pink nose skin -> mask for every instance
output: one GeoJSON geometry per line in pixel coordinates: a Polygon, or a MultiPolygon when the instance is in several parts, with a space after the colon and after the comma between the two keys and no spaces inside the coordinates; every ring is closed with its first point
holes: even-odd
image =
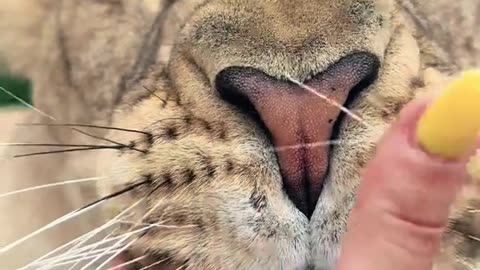
{"type": "MultiPolygon", "coordinates": [[[[241,110],[256,117],[267,130],[275,147],[283,179],[285,189],[291,200],[306,216],[310,217],[314,210],[321,192],[324,180],[328,171],[330,146],[326,145],[320,146],[322,142],[328,142],[332,137],[341,112],[339,108],[294,83],[276,79],[257,69],[241,67],[230,67],[219,73],[216,79],[216,87],[221,97],[241,110]]],[[[367,87],[375,80],[379,66],[378,57],[368,53],[356,53],[343,58],[322,73],[315,76],[303,84],[339,104],[347,104],[355,94],[367,87]]]]}

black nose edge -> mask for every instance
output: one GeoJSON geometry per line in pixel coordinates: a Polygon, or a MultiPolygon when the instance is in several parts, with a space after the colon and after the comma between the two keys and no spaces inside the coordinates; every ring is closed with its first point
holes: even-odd
{"type": "MultiPolygon", "coordinates": [[[[275,147],[287,146],[291,144],[308,144],[317,141],[333,139],[337,137],[341,121],[345,115],[340,109],[321,102],[311,93],[291,82],[277,79],[258,69],[247,67],[232,66],[224,69],[217,74],[215,81],[216,90],[221,98],[255,120],[271,139],[275,147]]],[[[329,169],[330,147],[325,147],[324,151],[307,149],[296,151],[277,152],[285,189],[289,197],[299,210],[310,218],[314,211],[329,169]]],[[[370,53],[361,52],[347,55],[320,73],[315,75],[303,84],[330,96],[337,102],[347,107],[351,105],[359,95],[375,81],[378,75],[380,64],[378,57],[370,53]]]]}

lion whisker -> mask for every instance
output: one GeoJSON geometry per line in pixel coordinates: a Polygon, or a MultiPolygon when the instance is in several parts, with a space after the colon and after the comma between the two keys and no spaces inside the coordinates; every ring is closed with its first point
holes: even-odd
{"type": "MultiPolygon", "coordinates": [[[[0,86],[0,90],[12,97],[24,105],[34,110],[41,115],[50,119],[57,122],[57,119],[50,115],[44,112],[20,98],[4,88],[0,86]]],[[[58,151],[40,152],[21,155],[15,155],[14,158],[27,157],[40,155],[61,153],[83,151],[95,150],[98,148],[80,148],[76,149],[71,149],[62,151],[58,151]]],[[[62,125],[67,126],[88,127],[106,129],[111,129],[131,132],[142,133],[150,137],[152,135],[149,133],[135,130],[119,128],[111,128],[99,126],[91,125],[75,125],[53,124],[37,124],[44,126],[60,126],[62,125]]],[[[136,148],[132,146],[129,146],[106,139],[103,140],[108,141],[114,143],[118,145],[118,147],[130,148],[130,149],[144,153],[147,152],[136,148]]],[[[76,131],[92,137],[96,137],[98,139],[102,139],[98,137],[79,130],[74,128],[72,129],[76,131]]],[[[117,149],[112,147],[103,147],[97,149],[117,149]]],[[[35,123],[31,125],[36,125],[35,123]]]]}
{"type": "Polygon", "coordinates": [[[45,143],[0,143],[0,146],[20,147],[93,147],[97,147],[101,148],[106,147],[113,147],[110,145],[101,145],[81,144],[63,144],[45,143]]]}
{"type": "MultiPolygon", "coordinates": [[[[55,267],[68,265],[78,263],[87,260],[92,259],[97,257],[99,255],[90,255],[92,256],[87,256],[82,258],[70,260],[56,263],[51,263],[53,264],[46,265],[40,268],[37,268],[37,270],[46,270],[51,269],[55,267]]],[[[111,250],[111,251],[103,255],[108,255],[116,252],[119,250],[111,250]]]]}
{"type": "Polygon", "coordinates": [[[123,147],[115,146],[111,146],[109,147],[92,147],[74,148],[63,150],[47,151],[41,152],[37,152],[25,154],[17,155],[13,156],[13,158],[18,158],[36,156],[46,155],[63,153],[72,152],[88,151],[95,150],[119,150],[123,147]]]}
{"type": "Polygon", "coordinates": [[[65,244],[55,249],[44,255],[32,262],[18,269],[19,270],[25,270],[29,268],[34,265],[41,264],[42,260],[43,261],[48,259],[45,259],[52,255],[66,247],[78,241],[79,241],[90,234],[91,232],[88,233],[83,235],[77,238],[72,240],[65,244]]]}
{"type": "Polygon", "coordinates": [[[56,265],[66,260],[73,260],[72,264],[73,263],[78,260],[79,261],[83,261],[82,257],[94,258],[95,260],[89,263],[87,266],[91,265],[100,258],[104,256],[110,252],[116,247],[133,235],[141,233],[150,227],[145,227],[121,235],[106,239],[79,249],[74,252],[70,252],[66,253],[44,260],[40,261],[35,264],[31,265],[56,265]],[[92,247],[96,248],[101,245],[110,243],[116,241],[118,241],[111,246],[99,249],[91,250],[92,247]],[[90,255],[95,253],[95,256],[90,255]]]}
{"type": "Polygon", "coordinates": [[[114,241],[118,240],[124,237],[125,236],[130,236],[141,232],[145,230],[144,228],[146,228],[149,226],[145,226],[140,229],[135,230],[119,235],[112,237],[107,238],[92,244],[82,247],[68,253],[76,254],[81,253],[93,247],[105,244],[110,243],[114,241]]]}
{"type": "Polygon", "coordinates": [[[67,256],[62,256],[59,258],[55,258],[57,257],[47,260],[46,260],[38,264],[37,263],[37,267],[41,267],[40,269],[67,262],[71,262],[73,263],[76,261],[80,262],[86,258],[91,258],[95,257],[100,254],[105,252],[108,249],[110,249],[110,247],[106,247],[92,250],[88,250],[82,253],[66,255],[67,256]]]}
{"type": "Polygon", "coordinates": [[[357,144],[365,142],[361,140],[330,140],[328,141],[319,142],[311,143],[306,143],[298,144],[287,146],[274,147],[273,149],[277,152],[289,150],[293,149],[314,148],[328,146],[334,145],[351,144],[357,144]]]}
{"type": "Polygon", "coordinates": [[[369,128],[374,128],[370,125],[360,117],[344,106],[335,101],[320,93],[319,93],[312,88],[290,77],[287,77],[290,81],[296,84],[302,88],[308,91],[321,98],[332,105],[339,108],[340,110],[360,123],[369,128]]]}
{"type": "Polygon", "coordinates": [[[125,147],[121,146],[101,145],[72,144],[65,144],[43,143],[1,143],[0,146],[21,147],[64,147],[69,149],[56,150],[48,151],[43,151],[31,153],[14,155],[13,158],[17,158],[34,156],[52,154],[72,152],[93,150],[108,149],[119,150],[125,147]]]}
{"type": "Polygon", "coordinates": [[[1,248],[0,249],[0,254],[8,251],[15,247],[36,236],[58,225],[76,217],[100,205],[103,201],[100,202],[96,204],[93,204],[85,208],[78,210],[78,209],[71,212],[59,218],[39,229],[13,242],[1,248]]]}
{"type": "MultiPolygon", "coordinates": [[[[137,241],[138,241],[138,238],[135,238],[122,248],[116,252],[111,256],[99,265],[95,270],[99,270],[109,263],[111,261],[121,253],[127,249],[131,246],[137,241]]],[[[122,239],[114,245],[115,247],[118,243],[122,243],[122,242],[127,240],[128,238],[129,237],[124,237],[124,239],[122,239]]],[[[149,227],[147,227],[142,229],[147,230],[151,228],[149,227]]],[[[84,267],[80,270],[84,270],[87,268],[85,267],[84,267]]]]}
{"type": "MultiPolygon", "coordinates": [[[[136,130],[120,128],[108,127],[100,126],[96,125],[66,124],[17,124],[20,125],[29,125],[36,126],[34,125],[45,126],[58,126],[81,127],[88,127],[93,128],[115,130],[129,132],[141,133],[150,137],[151,137],[151,133],[136,130]]],[[[54,121],[57,121],[57,119],[50,115],[44,112],[20,98],[4,88],[0,86],[0,90],[12,97],[24,105],[34,110],[38,113],[54,121]]],[[[104,138],[99,137],[77,129],[75,128],[71,128],[74,130],[88,136],[110,142],[122,147],[129,148],[133,150],[141,152],[146,154],[146,151],[138,149],[134,147],[123,144],[104,138]]],[[[70,152],[80,151],[87,150],[95,150],[89,148],[87,149],[71,149],[64,152],[59,151],[43,152],[34,153],[23,155],[18,155],[14,156],[15,158],[22,157],[26,157],[46,154],[50,154],[70,152]]],[[[100,149],[114,149],[109,147],[103,147],[100,149]]]]}
{"type": "Polygon", "coordinates": [[[46,113],[37,108],[20,98],[4,88],[0,86],[0,90],[12,97],[21,103],[29,108],[34,110],[38,113],[52,120],[56,121],[56,120],[53,116],[49,115],[46,113]]]}
{"type": "MultiPolygon", "coordinates": [[[[85,243],[95,236],[95,235],[104,230],[114,225],[118,224],[121,220],[120,218],[141,203],[144,199],[143,198],[134,203],[111,219],[99,227],[81,237],[82,239],[79,239],[80,242],[76,244],[63,254],[67,254],[75,251],[85,243]],[[82,238],[84,237],[87,239],[82,238]]],[[[100,241],[92,244],[87,247],[93,246],[93,248],[103,243],[114,233],[112,232],[100,241]]],[[[50,256],[63,249],[63,246],[48,254],[43,256],[35,261],[39,261],[50,256]]]]}
{"type": "MultiPolygon", "coordinates": [[[[140,200],[133,204],[123,211],[98,228],[92,231],[93,235],[86,235],[87,238],[81,241],[77,244],[69,249],[65,254],[72,252],[78,251],[81,246],[88,241],[98,233],[114,225],[121,223],[123,221],[120,218],[143,201],[143,199],[140,200]]],[[[102,241],[107,241],[114,233],[118,228],[116,228],[110,233],[101,240],[86,247],[82,247],[88,249],[88,247],[93,246],[93,248],[105,242],[102,241]]]]}
{"type": "MultiPolygon", "coordinates": [[[[121,239],[110,248],[113,248],[119,244],[127,240],[129,236],[138,232],[141,232],[150,228],[152,228],[148,226],[146,226],[139,231],[135,231],[127,233],[125,233],[123,238],[121,239]]],[[[93,260],[82,268],[81,270],[83,270],[87,268],[87,267],[91,265],[96,261],[104,255],[99,255],[101,256],[93,260]]],[[[137,205],[143,201],[143,198],[141,199],[134,204],[137,205]]],[[[121,252],[114,254],[114,256],[116,256],[121,252]]],[[[129,245],[127,245],[125,249],[129,247],[129,245]]],[[[133,208],[131,205],[129,208],[133,208]]]]}
{"type": "Polygon", "coordinates": [[[117,197],[136,188],[149,182],[150,181],[145,181],[132,185],[124,189],[104,197],[87,205],[84,207],[75,210],[61,217],[39,229],[27,235],[0,249],[0,254],[8,251],[22,243],[34,237],[39,234],[56,226],[80,215],[94,208],[99,206],[104,203],[110,199],[117,197]]]}
{"type": "MultiPolygon", "coordinates": [[[[98,232],[84,240],[68,250],[66,254],[73,252],[78,249],[76,248],[81,246],[91,238],[97,233],[113,225],[120,223],[121,221],[120,217],[121,217],[127,213],[132,209],[141,203],[144,199],[142,198],[121,212],[111,219],[106,223],[100,227],[96,229],[98,232]]],[[[116,229],[113,231],[99,242],[92,244],[92,249],[96,248],[100,245],[104,243],[109,239],[111,235],[113,235],[116,229]]],[[[76,266],[74,264],[71,268],[71,269],[76,266]]]]}
{"type": "Polygon", "coordinates": [[[57,127],[79,127],[92,128],[110,130],[120,131],[133,133],[137,133],[149,136],[152,136],[152,134],[144,131],[131,129],[115,127],[103,126],[98,125],[78,124],[52,124],[32,123],[19,123],[18,126],[36,126],[57,127]]]}
{"type": "Polygon", "coordinates": [[[136,183],[133,184],[128,186],[123,189],[108,195],[93,202],[87,205],[80,209],[80,210],[90,207],[91,205],[95,205],[109,200],[124,194],[136,189],[137,188],[146,184],[150,183],[151,181],[152,180],[148,179],[147,180],[136,183]]]}
{"type": "MultiPolygon", "coordinates": [[[[113,255],[108,259],[105,261],[98,267],[94,270],[98,270],[100,269],[105,265],[112,260],[117,256],[123,251],[127,249],[137,241],[139,239],[134,239],[134,240],[130,242],[121,250],[117,253],[113,255]]],[[[114,247],[120,243],[125,242],[128,238],[128,236],[126,232],[126,236],[121,239],[115,244],[111,247],[114,247]]],[[[143,216],[140,220],[144,220],[145,218],[146,217],[152,213],[156,207],[155,207],[149,211],[145,214],[143,216]]],[[[99,259],[97,258],[85,266],[81,269],[79,270],[85,270],[88,266],[92,264],[99,259]]],[[[146,226],[142,229],[147,230],[158,225],[154,224],[151,224],[151,225],[146,226]]],[[[149,194],[152,194],[156,189],[155,187],[149,194]]],[[[160,203],[157,203],[156,206],[160,206],[160,203]]]]}
{"type": "Polygon", "coordinates": [[[33,191],[37,191],[43,189],[44,189],[61,186],[76,184],[82,183],[95,182],[106,178],[104,177],[92,177],[90,178],[79,179],[73,180],[69,180],[61,182],[58,182],[50,184],[36,186],[18,190],[2,194],[0,194],[0,199],[2,198],[33,191]]]}
{"type": "Polygon", "coordinates": [[[113,225],[117,224],[118,219],[126,213],[141,203],[144,199],[142,198],[124,210],[108,221],[104,224],[88,233],[85,234],[73,240],[66,244],[61,246],[30,263],[23,268],[18,270],[23,270],[45,259],[63,249],[73,244],[78,241],[80,241],[76,245],[69,249],[66,253],[73,252],[71,251],[81,246],[92,238],[97,234],[102,231],[112,226],[113,225]]]}
{"type": "MultiPolygon", "coordinates": [[[[113,255],[108,259],[105,261],[98,267],[94,270],[98,270],[100,269],[117,256],[122,252],[127,249],[137,241],[139,239],[135,239],[130,242],[123,248],[113,255]]],[[[160,206],[161,199],[154,207],[140,218],[140,220],[144,220],[147,217],[156,209],[160,206]]],[[[123,235],[127,235],[121,239],[115,244],[112,247],[112,248],[128,239],[128,235],[126,234],[125,234],[123,235]]],[[[159,225],[157,224],[151,224],[149,225],[144,227],[143,230],[147,230],[153,227],[157,227],[159,225]]],[[[92,264],[99,259],[97,258],[81,269],[79,270],[85,270],[88,266],[92,264]]],[[[155,187],[149,194],[152,194],[156,189],[155,187]]]]}
{"type": "MultiPolygon", "coordinates": [[[[111,247],[98,248],[102,245],[108,244],[112,242],[116,241],[124,237],[124,235],[119,236],[111,237],[113,234],[109,235],[111,236],[107,238],[105,238],[97,242],[65,253],[43,260],[42,261],[37,263],[38,264],[45,264],[49,262],[56,262],[77,257],[81,257],[84,255],[88,255],[94,253],[98,253],[103,252],[107,249],[110,249],[111,247]]],[[[134,234],[135,232],[131,233],[134,234]]]]}
{"type": "Polygon", "coordinates": [[[136,148],[132,145],[128,145],[111,140],[107,138],[105,138],[88,133],[84,131],[80,130],[76,128],[71,128],[75,131],[90,137],[96,139],[112,143],[122,147],[127,148],[146,154],[147,152],[147,151],[136,148]]]}
{"type": "MultiPolygon", "coordinates": [[[[176,226],[170,226],[158,224],[139,224],[143,226],[143,228],[133,231],[128,232],[122,235],[107,239],[105,239],[99,242],[77,250],[74,254],[73,256],[79,257],[78,253],[88,249],[93,245],[94,247],[98,246],[102,244],[106,244],[116,240],[120,240],[118,242],[113,245],[116,246],[125,241],[131,236],[135,234],[137,234],[154,227],[167,228],[175,228],[194,227],[194,225],[176,226]]],[[[117,223],[122,223],[133,224],[138,225],[138,223],[132,222],[126,222],[120,221],[117,223]]],[[[113,248],[111,246],[110,248],[102,249],[103,252],[109,252],[109,250],[113,248]]],[[[99,255],[97,259],[94,260],[98,262],[98,258],[100,258],[104,256],[104,255],[97,254],[99,255]]],[[[99,253],[98,249],[95,253],[99,253]]],[[[90,265],[94,262],[90,262],[89,265],[90,265]]],[[[85,254],[89,256],[89,253],[85,254]]],[[[88,251],[86,252],[90,252],[92,251],[88,251]]],[[[128,245],[129,246],[132,244],[128,245]]]]}
{"type": "Polygon", "coordinates": [[[186,263],[182,265],[175,269],[175,270],[179,270],[185,267],[186,267],[186,263]]]}
{"type": "Polygon", "coordinates": [[[142,260],[148,257],[147,255],[143,255],[145,256],[141,256],[126,262],[113,267],[108,269],[109,270],[114,270],[121,269],[122,267],[130,265],[142,260]]]}
{"type": "Polygon", "coordinates": [[[67,253],[76,247],[81,245],[92,238],[93,237],[99,232],[115,224],[116,223],[108,224],[112,221],[108,222],[102,226],[94,230],[74,239],[67,243],[51,251],[25,266],[19,269],[20,270],[24,270],[28,268],[33,265],[35,265],[42,261],[47,260],[47,258],[61,250],[77,242],[81,242],[77,244],[72,248],[67,251],[67,253]],[[105,226],[105,225],[109,225],[110,226],[105,226]]]}
{"type": "Polygon", "coordinates": [[[125,221],[120,221],[119,223],[129,224],[132,225],[151,226],[156,228],[171,229],[179,229],[188,228],[192,228],[199,227],[196,225],[179,225],[181,226],[175,225],[166,225],[159,223],[141,223],[125,221]]]}
{"type": "MultiPolygon", "coordinates": [[[[116,232],[119,228],[116,228],[101,240],[93,245],[89,250],[90,251],[96,250],[96,249],[102,244],[100,243],[112,237],[116,232]]],[[[68,270],[72,270],[77,266],[79,262],[77,262],[68,269],[68,270]]],[[[67,251],[67,253],[73,250],[75,250],[75,246],[67,251]]],[[[114,224],[116,224],[115,222],[114,224]]],[[[80,245],[81,247],[81,244],[80,245]]]]}
{"type": "Polygon", "coordinates": [[[145,86],[142,85],[143,88],[159,100],[163,103],[163,106],[166,106],[167,102],[165,99],[163,99],[155,93],[156,92],[150,89],[145,86]]]}
{"type": "Polygon", "coordinates": [[[472,235],[468,235],[469,238],[476,241],[480,242],[480,238],[476,237],[472,235]]]}

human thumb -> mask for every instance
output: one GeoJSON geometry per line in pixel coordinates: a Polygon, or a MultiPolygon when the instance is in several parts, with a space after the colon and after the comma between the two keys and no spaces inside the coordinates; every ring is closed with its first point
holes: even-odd
{"type": "Polygon", "coordinates": [[[336,270],[432,270],[433,261],[439,250],[442,235],[448,222],[449,210],[459,190],[467,177],[465,166],[469,157],[453,161],[448,161],[429,155],[417,144],[415,136],[416,124],[430,100],[413,101],[403,109],[398,119],[387,132],[377,147],[376,154],[365,169],[362,182],[357,192],[357,201],[349,220],[347,231],[342,242],[341,253],[336,270]]]}

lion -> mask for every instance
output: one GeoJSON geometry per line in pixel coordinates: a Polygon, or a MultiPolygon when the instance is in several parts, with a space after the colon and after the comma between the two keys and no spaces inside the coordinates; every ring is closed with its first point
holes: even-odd
{"type": "MultiPolygon", "coordinates": [[[[0,53],[12,72],[30,79],[34,86],[33,108],[11,136],[14,145],[5,149],[9,158],[2,161],[1,194],[32,187],[39,189],[0,198],[0,269],[98,269],[115,265],[124,269],[333,269],[360,179],[360,172],[374,153],[376,144],[405,104],[421,95],[438,90],[461,70],[480,65],[480,36],[476,30],[480,20],[480,6],[476,0],[322,0],[79,0],[65,1],[43,0],[3,0],[0,9],[0,53]]],[[[477,186],[469,184],[452,211],[451,221],[434,269],[479,269],[479,235],[477,186]]]]}

